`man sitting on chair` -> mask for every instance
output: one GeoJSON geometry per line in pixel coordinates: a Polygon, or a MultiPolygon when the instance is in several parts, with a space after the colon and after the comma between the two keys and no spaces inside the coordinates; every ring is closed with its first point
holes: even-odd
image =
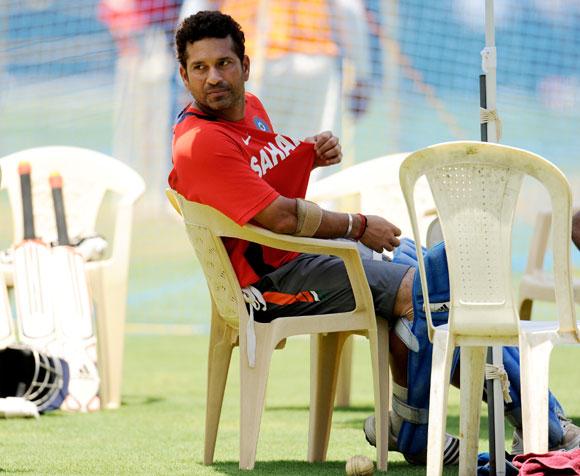
{"type": "MultiPolygon", "coordinates": [[[[402,451],[409,462],[425,464],[425,440],[420,451],[411,451],[397,440],[402,426],[419,411],[406,404],[408,396],[407,368],[409,331],[414,314],[412,294],[415,280],[415,267],[384,257],[383,250],[392,251],[400,245],[400,228],[380,217],[327,211],[304,199],[311,170],[340,163],[342,154],[338,138],[327,130],[301,141],[274,132],[268,116],[258,98],[246,92],[244,84],[250,75],[250,61],[244,50],[244,35],[239,26],[231,17],[216,11],[203,11],[184,19],[176,33],[176,47],[182,81],[193,97],[193,102],[182,111],[174,128],[173,153],[173,169],[169,178],[170,186],[189,200],[212,206],[240,225],[253,223],[277,233],[331,239],[343,238],[357,241],[378,319],[387,319],[395,331],[390,333],[391,366],[394,383],[394,411],[390,418],[389,449],[402,451]]],[[[266,310],[254,313],[256,321],[267,322],[280,316],[344,312],[354,308],[354,300],[344,265],[338,257],[292,253],[237,240],[223,240],[242,288],[252,286],[260,292],[267,304],[266,310]]],[[[580,430],[562,415],[562,426],[550,434],[551,448],[575,448],[580,441],[580,430]]],[[[448,464],[458,463],[459,439],[448,435],[445,447],[444,461],[448,464]]],[[[365,434],[371,445],[375,442],[374,419],[370,417],[365,423],[365,434]]],[[[521,423],[516,422],[516,432],[521,432],[521,423]]]]}

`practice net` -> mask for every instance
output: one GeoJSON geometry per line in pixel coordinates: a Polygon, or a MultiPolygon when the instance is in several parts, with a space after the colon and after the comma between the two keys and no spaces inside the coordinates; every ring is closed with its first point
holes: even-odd
{"type": "MultiPolygon", "coordinates": [[[[458,139],[479,139],[479,107],[478,76],[481,71],[480,52],[484,45],[484,0],[404,0],[221,0],[221,8],[237,18],[246,31],[252,62],[252,78],[248,87],[263,99],[278,130],[297,136],[327,128],[342,131],[348,164],[395,152],[408,151],[437,142],[458,139]]],[[[0,0],[0,155],[37,145],[62,144],[90,147],[114,155],[132,165],[145,177],[154,200],[164,200],[161,195],[170,163],[171,123],[187,99],[177,75],[171,37],[179,17],[216,4],[210,1],[145,0],[0,0]]],[[[495,1],[498,57],[498,110],[503,123],[503,143],[532,150],[555,162],[577,183],[576,157],[580,142],[577,126],[580,120],[580,1],[499,0],[495,1]]]]}
{"type": "MultiPolygon", "coordinates": [[[[479,139],[479,104],[478,77],[481,71],[480,52],[484,46],[484,0],[221,0],[221,6],[243,24],[252,61],[250,90],[261,96],[278,131],[297,136],[329,128],[340,132],[347,165],[391,153],[409,151],[445,140],[479,139]]],[[[179,18],[216,3],[205,0],[0,0],[0,157],[25,148],[55,144],[87,147],[111,154],[138,170],[147,182],[146,210],[167,209],[163,194],[170,165],[171,126],[177,113],[188,101],[177,74],[171,37],[179,18]]],[[[504,126],[501,142],[537,152],[560,166],[578,191],[580,180],[576,158],[580,149],[580,0],[496,0],[496,39],[498,54],[497,107],[504,126]]],[[[191,319],[191,302],[204,303],[195,313],[194,322],[205,323],[209,307],[201,274],[185,266],[179,250],[159,249],[137,233],[134,253],[140,262],[132,281],[129,302],[129,321],[174,323],[191,319]],[[143,273],[148,262],[155,272],[143,273]]],[[[540,195],[532,195],[526,203],[530,225],[537,209],[545,206],[540,195]]],[[[157,236],[162,228],[148,225],[145,232],[157,236]]],[[[525,262],[523,247],[519,247],[519,270],[525,262]]]]}

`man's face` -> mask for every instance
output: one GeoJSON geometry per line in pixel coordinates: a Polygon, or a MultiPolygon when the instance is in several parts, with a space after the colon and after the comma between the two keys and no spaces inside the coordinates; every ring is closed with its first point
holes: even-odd
{"type": "Polygon", "coordinates": [[[180,67],[180,73],[185,87],[189,90],[198,106],[204,111],[231,120],[238,120],[243,118],[244,108],[244,83],[249,77],[249,60],[246,55],[242,63],[235,53],[233,47],[233,41],[230,36],[226,38],[206,38],[187,45],[187,68],[180,67]]]}

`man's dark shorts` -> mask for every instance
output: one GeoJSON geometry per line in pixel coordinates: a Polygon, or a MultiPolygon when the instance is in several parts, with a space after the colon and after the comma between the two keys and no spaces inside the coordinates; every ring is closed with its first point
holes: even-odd
{"type": "MultiPolygon", "coordinates": [[[[255,321],[268,322],[278,317],[295,315],[324,314],[354,310],[354,298],[343,261],[339,257],[323,255],[302,254],[295,259],[263,277],[254,287],[260,290],[267,304],[267,310],[254,312],[255,321]]],[[[397,293],[402,280],[410,266],[393,263],[383,256],[358,243],[361,259],[373,298],[376,315],[387,319],[392,326],[398,316],[392,315],[397,293]]]]}

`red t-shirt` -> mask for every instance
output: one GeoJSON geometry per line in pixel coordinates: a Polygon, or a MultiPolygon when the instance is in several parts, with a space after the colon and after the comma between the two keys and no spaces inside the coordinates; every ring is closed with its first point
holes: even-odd
{"type": "MultiPolygon", "coordinates": [[[[189,200],[212,206],[239,224],[246,224],[280,195],[291,198],[304,198],[315,155],[313,144],[302,142],[274,133],[268,116],[259,100],[250,93],[246,93],[246,106],[244,120],[233,122],[214,118],[191,106],[183,111],[174,127],[173,150],[173,168],[169,177],[169,186],[189,200]]],[[[223,239],[241,287],[257,282],[264,275],[296,257],[297,253],[279,250],[233,239],[223,239]]]]}

